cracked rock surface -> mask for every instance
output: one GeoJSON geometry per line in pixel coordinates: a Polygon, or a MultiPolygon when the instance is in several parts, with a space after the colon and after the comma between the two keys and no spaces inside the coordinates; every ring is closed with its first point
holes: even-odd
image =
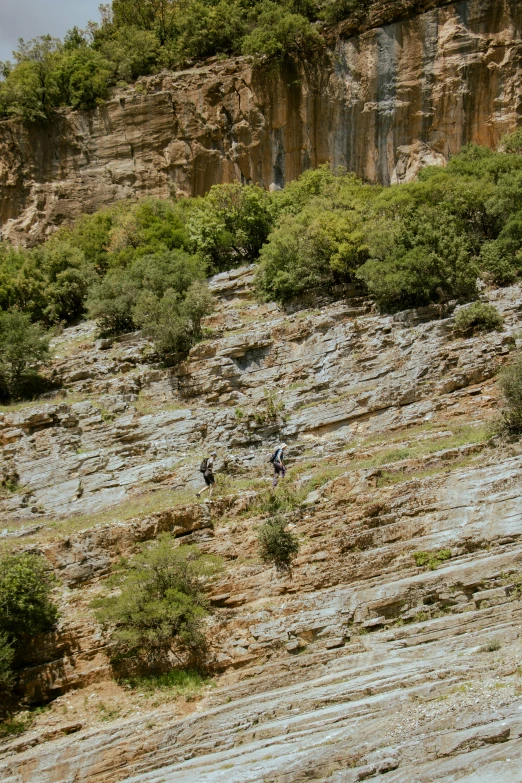
{"type": "Polygon", "coordinates": [[[486,292],[504,318],[504,330],[462,338],[453,331],[455,308],[428,308],[383,317],[357,296],[288,312],[254,300],[250,267],[216,276],[210,283],[219,305],[206,324],[213,335],[194,348],[184,365],[168,370],[155,363],[151,346],[136,332],[111,343],[99,341],[90,322],[68,329],[56,339],[52,372],[64,382],[55,398],[2,412],[2,547],[43,551],[60,580],[61,621],[55,632],[35,641],[21,683],[29,703],[53,702],[23,735],[0,741],[0,778],[7,783],[142,783],[244,783],[353,782],[380,778],[397,783],[520,781],[522,757],[522,442],[495,434],[500,411],[497,371],[520,345],[522,286],[486,292]],[[222,556],[226,565],[209,597],[214,609],[209,621],[217,671],[212,685],[188,700],[136,696],[112,680],[106,637],[89,607],[117,559],[163,532],[222,556]],[[268,456],[282,438],[288,443],[287,505],[282,512],[301,543],[290,573],[263,565],[257,551],[257,526],[268,516],[262,502],[270,483],[268,456]],[[213,447],[218,451],[217,491],[212,503],[196,501],[199,461],[213,447]]]}

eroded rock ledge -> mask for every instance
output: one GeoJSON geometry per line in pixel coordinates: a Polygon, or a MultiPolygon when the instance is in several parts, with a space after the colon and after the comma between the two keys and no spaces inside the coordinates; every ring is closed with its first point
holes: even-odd
{"type": "Polygon", "coordinates": [[[360,299],[326,303],[290,314],[254,301],[249,268],[218,276],[210,282],[220,304],[208,321],[214,336],[194,348],[186,364],[174,373],[150,364],[149,345],[136,333],[109,344],[97,341],[92,323],[71,328],[55,341],[54,371],[63,377],[66,397],[3,414],[3,473],[21,486],[2,495],[3,546],[43,551],[59,575],[62,618],[56,632],[35,641],[21,682],[29,702],[54,701],[25,736],[0,742],[0,778],[7,783],[143,783],[232,783],[322,781],[351,783],[372,778],[420,783],[499,780],[518,783],[522,758],[522,510],[522,445],[495,437],[489,425],[499,413],[496,372],[520,343],[522,304],[520,285],[487,293],[504,317],[504,330],[464,339],[453,332],[454,311],[428,308],[385,318],[360,299]],[[215,609],[210,621],[217,675],[215,685],[190,702],[138,698],[112,681],[105,635],[96,622],[90,605],[114,562],[164,531],[222,557],[227,567],[209,597],[215,609]],[[269,482],[267,455],[281,436],[290,443],[289,478],[302,493],[301,501],[286,513],[302,542],[291,574],[279,575],[259,561],[255,536],[264,512],[255,503],[269,482]],[[219,450],[218,497],[210,504],[195,502],[200,454],[216,444],[219,450]],[[413,552],[447,553],[434,570],[416,565],[413,552]],[[284,408],[271,415],[265,392],[283,400],[284,408]]]}

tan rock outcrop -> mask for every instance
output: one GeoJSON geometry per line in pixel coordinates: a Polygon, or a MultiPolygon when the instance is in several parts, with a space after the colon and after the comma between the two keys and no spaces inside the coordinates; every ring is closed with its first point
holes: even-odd
{"type": "Polygon", "coordinates": [[[335,166],[344,166],[369,180],[386,183],[410,180],[425,163],[442,163],[469,141],[494,146],[505,132],[515,129],[521,113],[522,10],[514,0],[467,0],[455,4],[395,1],[381,4],[364,23],[367,31],[339,38],[331,55],[299,72],[286,69],[278,75],[256,71],[246,59],[217,62],[179,73],[165,73],[140,80],[136,88],[125,89],[93,113],[70,113],[39,127],[10,122],[0,123],[0,217],[4,235],[16,242],[37,241],[49,230],[83,212],[90,212],[124,198],[204,194],[212,184],[236,180],[257,182],[267,188],[282,186],[308,168],[328,161],[335,166]]]}
{"type": "Polygon", "coordinates": [[[149,364],[146,343],[139,334],[126,335],[112,345],[96,340],[92,323],[68,328],[53,341],[55,372],[63,378],[67,396],[1,414],[2,472],[9,479],[1,491],[2,547],[42,551],[57,572],[61,619],[55,631],[35,640],[27,650],[19,686],[30,705],[53,700],[29,731],[0,741],[0,779],[9,783],[105,783],[155,781],[182,783],[297,783],[304,780],[349,783],[375,778],[419,783],[498,780],[519,783],[521,759],[522,575],[522,443],[493,435],[500,404],[496,371],[521,344],[521,284],[486,293],[504,317],[503,330],[463,338],[454,333],[454,308],[429,307],[389,316],[377,315],[366,302],[353,298],[289,312],[253,299],[251,267],[215,276],[209,283],[219,303],[209,321],[214,335],[196,346],[184,366],[171,370],[149,364]],[[224,558],[224,570],[210,589],[209,637],[214,655],[215,685],[185,700],[140,692],[113,681],[107,634],[91,608],[114,564],[164,532],[224,558]],[[281,511],[301,542],[290,573],[282,573],[260,561],[256,529],[266,517],[267,455],[282,436],[289,444],[287,483],[297,495],[281,511]],[[198,503],[193,489],[202,485],[196,466],[213,445],[218,449],[218,486],[212,503],[198,503]]]}

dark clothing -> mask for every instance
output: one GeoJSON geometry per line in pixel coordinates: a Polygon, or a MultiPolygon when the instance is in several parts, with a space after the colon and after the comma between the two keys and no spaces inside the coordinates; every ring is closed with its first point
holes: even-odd
{"type": "Polygon", "coordinates": [[[274,470],[277,476],[281,475],[284,478],[286,471],[286,467],[282,464],[274,463],[274,470]]]}
{"type": "Polygon", "coordinates": [[[206,484],[208,486],[215,484],[215,480],[214,476],[211,471],[206,471],[203,476],[206,484]]]}

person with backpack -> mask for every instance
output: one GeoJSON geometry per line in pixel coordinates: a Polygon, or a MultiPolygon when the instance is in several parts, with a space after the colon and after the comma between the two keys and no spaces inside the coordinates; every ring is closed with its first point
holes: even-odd
{"type": "Polygon", "coordinates": [[[211,497],[215,483],[215,479],[213,472],[214,460],[217,456],[216,452],[212,452],[210,456],[202,461],[199,469],[203,476],[206,486],[196,494],[198,498],[208,489],[209,491],[209,497],[211,497]]]}
{"type": "Polygon", "coordinates": [[[277,448],[271,457],[269,461],[273,464],[274,470],[274,475],[272,484],[273,488],[277,487],[280,475],[284,479],[286,472],[286,468],[284,464],[284,451],[286,448],[286,444],[284,443],[277,448]]]}

